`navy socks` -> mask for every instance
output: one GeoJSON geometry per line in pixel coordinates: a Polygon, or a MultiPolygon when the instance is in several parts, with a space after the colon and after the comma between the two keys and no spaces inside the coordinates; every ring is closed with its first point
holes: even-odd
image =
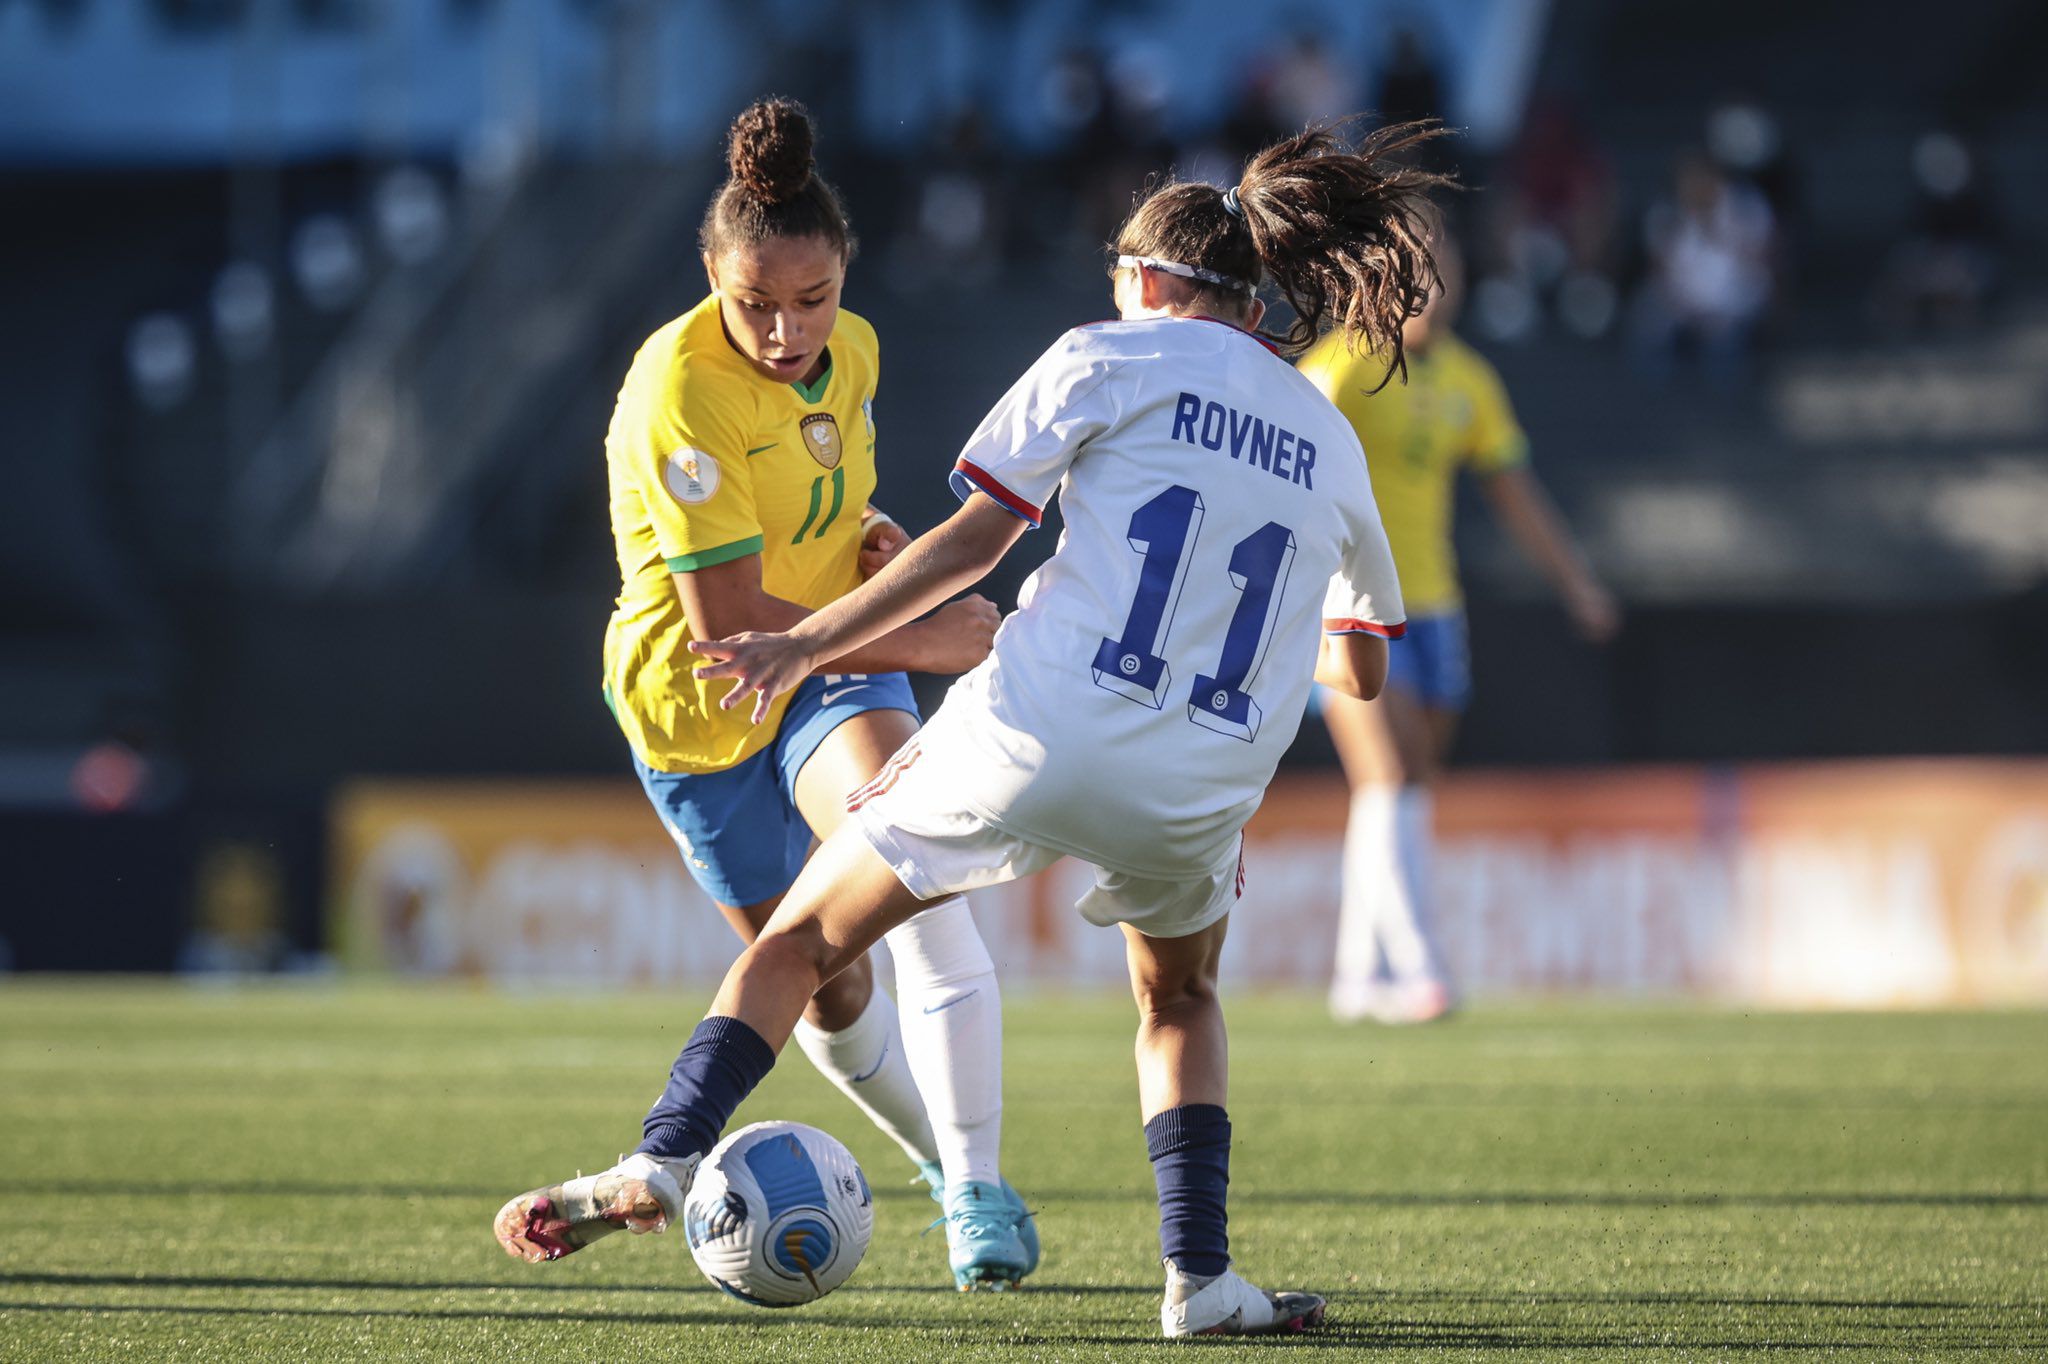
{"type": "Polygon", "coordinates": [[[1207,1276],[1221,1275],[1229,1266],[1226,1207],[1231,1127],[1224,1107],[1190,1103],[1159,1113],[1144,1126],[1158,1193],[1162,1256],[1188,1275],[1207,1276]]]}
{"type": "Polygon", "coordinates": [[[659,1157],[679,1157],[709,1152],[736,1108],[772,1068],[777,1055],[757,1032],[736,1018],[713,1015],[699,1023],[674,1064],[665,1090],[648,1114],[643,1125],[644,1140],[636,1151],[659,1157]]]}

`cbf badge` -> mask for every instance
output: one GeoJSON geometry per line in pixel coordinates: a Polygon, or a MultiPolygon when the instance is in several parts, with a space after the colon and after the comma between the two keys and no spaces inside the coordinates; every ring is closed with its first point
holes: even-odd
{"type": "Polygon", "coordinates": [[[688,505],[702,504],[718,490],[721,475],[719,466],[711,455],[701,450],[686,447],[669,454],[664,466],[662,479],[668,491],[678,502],[688,505]]]}
{"type": "Polygon", "coordinates": [[[800,422],[800,431],[807,449],[818,464],[829,471],[841,462],[842,444],[835,418],[829,411],[806,415],[800,422]]]}

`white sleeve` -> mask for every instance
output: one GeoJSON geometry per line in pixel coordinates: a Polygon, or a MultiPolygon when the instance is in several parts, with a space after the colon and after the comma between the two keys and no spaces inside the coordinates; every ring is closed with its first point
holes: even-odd
{"type": "Polygon", "coordinates": [[[978,490],[1035,528],[1067,469],[1086,442],[1113,426],[1117,416],[1115,396],[1107,380],[1123,361],[1089,352],[1083,332],[1068,332],[1036,361],[983,419],[960,454],[950,478],[953,490],[963,501],[978,490]]]}
{"type": "Polygon", "coordinates": [[[1339,570],[1329,583],[1323,606],[1323,629],[1326,634],[1368,633],[1392,640],[1405,635],[1405,614],[1396,569],[1380,517],[1368,490],[1358,511],[1349,518],[1352,537],[1339,570]]]}

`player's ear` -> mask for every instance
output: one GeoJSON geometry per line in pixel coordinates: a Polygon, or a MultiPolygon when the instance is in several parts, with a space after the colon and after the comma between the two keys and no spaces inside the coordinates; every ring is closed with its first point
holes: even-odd
{"type": "Polygon", "coordinates": [[[1166,309],[1173,300],[1171,278],[1162,271],[1139,267],[1134,271],[1139,281],[1140,304],[1143,309],[1149,311],[1161,311],[1166,309]]]}
{"type": "Polygon", "coordinates": [[[708,252],[704,252],[702,259],[710,289],[714,293],[721,292],[718,270],[713,256],[708,252]]]}
{"type": "Polygon", "coordinates": [[[1263,299],[1255,297],[1250,301],[1247,311],[1246,330],[1256,331],[1260,326],[1266,312],[1266,305],[1263,299]]]}

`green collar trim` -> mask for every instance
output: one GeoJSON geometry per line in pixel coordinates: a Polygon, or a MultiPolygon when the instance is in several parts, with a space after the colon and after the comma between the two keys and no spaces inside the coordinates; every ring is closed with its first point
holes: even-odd
{"type": "Polygon", "coordinates": [[[825,367],[813,383],[808,385],[798,382],[790,385],[806,403],[814,405],[822,401],[833,372],[833,361],[828,349],[825,358],[825,367]]]}

